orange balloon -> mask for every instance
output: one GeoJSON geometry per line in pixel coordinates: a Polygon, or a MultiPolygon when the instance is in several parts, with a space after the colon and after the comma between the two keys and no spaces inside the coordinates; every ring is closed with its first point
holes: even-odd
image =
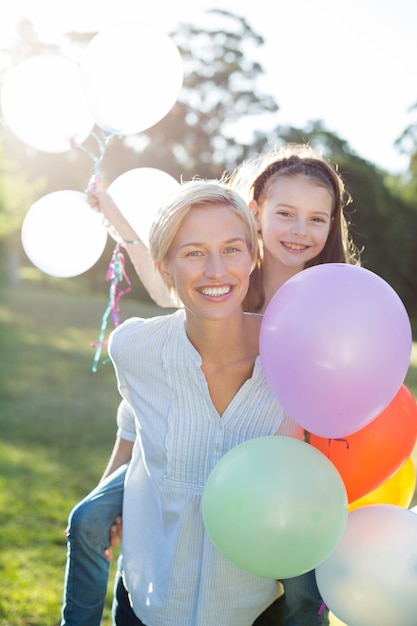
{"type": "Polygon", "coordinates": [[[322,452],[331,460],[338,470],[344,482],[348,497],[348,502],[353,502],[376,488],[391,477],[405,462],[410,456],[414,448],[417,438],[417,404],[413,395],[407,387],[403,384],[395,397],[385,410],[371,422],[358,431],[340,439],[327,439],[311,434],[310,443],[322,452]]]}
{"type": "Polygon", "coordinates": [[[404,508],[408,508],[413,498],[416,485],[416,475],[414,466],[411,456],[400,469],[392,476],[374,490],[363,496],[350,504],[348,508],[349,512],[357,508],[368,505],[377,504],[390,504],[400,506],[404,508]]]}

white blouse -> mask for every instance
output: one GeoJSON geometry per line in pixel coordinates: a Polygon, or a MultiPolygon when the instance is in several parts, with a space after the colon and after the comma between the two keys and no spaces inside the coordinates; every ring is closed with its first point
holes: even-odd
{"type": "MultiPolygon", "coordinates": [[[[124,580],[135,613],[146,626],[251,626],[257,617],[280,594],[276,580],[255,576],[234,566],[217,551],[205,531],[201,510],[201,500],[206,480],[219,459],[234,446],[254,437],[277,434],[302,438],[303,431],[284,411],[272,394],[264,377],[259,356],[256,360],[252,377],[243,384],[221,417],[211,401],[206,380],[201,368],[201,358],[186,336],[183,309],[172,314],[149,319],[134,318],[126,321],[112,332],[109,343],[109,352],[115,368],[120,392],[133,408],[137,435],[132,458],[126,478],[123,509],[123,564],[124,580]]],[[[128,424],[119,424],[119,428],[132,430],[128,424]]],[[[129,420],[129,411],[124,411],[125,418],[129,420]]]]}

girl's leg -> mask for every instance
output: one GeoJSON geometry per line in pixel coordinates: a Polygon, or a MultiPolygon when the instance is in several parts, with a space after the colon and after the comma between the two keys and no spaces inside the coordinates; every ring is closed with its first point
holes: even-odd
{"type": "Polygon", "coordinates": [[[256,620],[252,626],[284,626],[285,622],[285,615],[286,609],[284,596],[281,596],[271,604],[256,620]]]}
{"type": "Polygon", "coordinates": [[[74,507],[69,516],[67,536],[67,559],[65,573],[61,626],[100,626],[107,590],[110,564],[102,553],[109,545],[109,530],[116,517],[122,513],[123,490],[127,463],[112,474],[74,507]]]}
{"type": "Polygon", "coordinates": [[[287,611],[285,622],[285,626],[329,626],[329,612],[327,607],[322,607],[322,600],[317,587],[314,569],[300,576],[284,580],[285,600],[287,611]]]}

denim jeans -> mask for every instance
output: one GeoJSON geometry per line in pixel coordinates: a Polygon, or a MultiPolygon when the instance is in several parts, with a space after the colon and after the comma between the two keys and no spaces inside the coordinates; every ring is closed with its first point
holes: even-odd
{"type": "Polygon", "coordinates": [[[109,547],[109,530],[116,517],[122,513],[123,492],[125,476],[128,464],[124,464],[99,485],[74,507],[69,516],[67,536],[67,557],[65,573],[61,626],[100,626],[107,590],[110,564],[103,555],[103,551],[109,547]]]}
{"type": "Polygon", "coordinates": [[[302,575],[292,578],[284,580],[285,598],[286,607],[287,611],[284,624],[287,626],[329,626],[329,611],[326,607],[322,607],[322,600],[317,587],[315,575],[315,571],[313,570],[302,575]]]}
{"type": "MultiPolygon", "coordinates": [[[[121,573],[119,571],[115,580],[113,600],[113,626],[145,626],[141,620],[135,615],[130,605],[128,594],[123,584],[121,573]]],[[[265,610],[254,622],[253,626],[280,626],[285,623],[282,621],[285,610],[284,598],[280,597],[265,610]]]]}
{"type": "MultiPolygon", "coordinates": [[[[74,507],[69,516],[67,544],[68,549],[64,585],[64,595],[61,626],[100,626],[108,586],[109,564],[102,553],[109,544],[109,529],[117,515],[121,514],[125,474],[129,464],[125,464],[111,475],[74,507]]],[[[329,626],[328,609],[319,614],[322,601],[316,584],[314,570],[303,575],[284,581],[285,595],[277,600],[260,615],[253,626],[329,626]]],[[[127,616],[132,620],[132,626],[141,624],[131,610],[126,592],[117,576],[114,590],[113,619],[119,610],[119,624],[130,626],[127,616]]]]}
{"type": "Polygon", "coordinates": [[[130,604],[128,594],[124,586],[120,569],[116,575],[114,586],[113,595],[112,618],[112,622],[113,626],[145,626],[141,620],[136,616],[130,604]]]}
{"type": "MultiPolygon", "coordinates": [[[[305,574],[284,581],[285,594],[272,603],[254,622],[253,626],[329,626],[329,612],[326,606],[322,611],[322,600],[317,587],[314,570],[305,574]]],[[[119,566],[115,581],[113,599],[113,626],[144,626],[131,608],[127,592],[123,584],[121,573],[121,557],[119,557],[119,566]]]]}

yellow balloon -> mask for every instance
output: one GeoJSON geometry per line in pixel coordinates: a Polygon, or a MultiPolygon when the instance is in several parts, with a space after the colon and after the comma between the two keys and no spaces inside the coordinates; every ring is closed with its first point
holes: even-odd
{"type": "Polygon", "coordinates": [[[414,495],[416,484],[416,475],[414,466],[411,456],[396,473],[378,487],[350,504],[348,508],[349,512],[353,510],[367,505],[378,504],[390,504],[408,508],[414,495]]]}

